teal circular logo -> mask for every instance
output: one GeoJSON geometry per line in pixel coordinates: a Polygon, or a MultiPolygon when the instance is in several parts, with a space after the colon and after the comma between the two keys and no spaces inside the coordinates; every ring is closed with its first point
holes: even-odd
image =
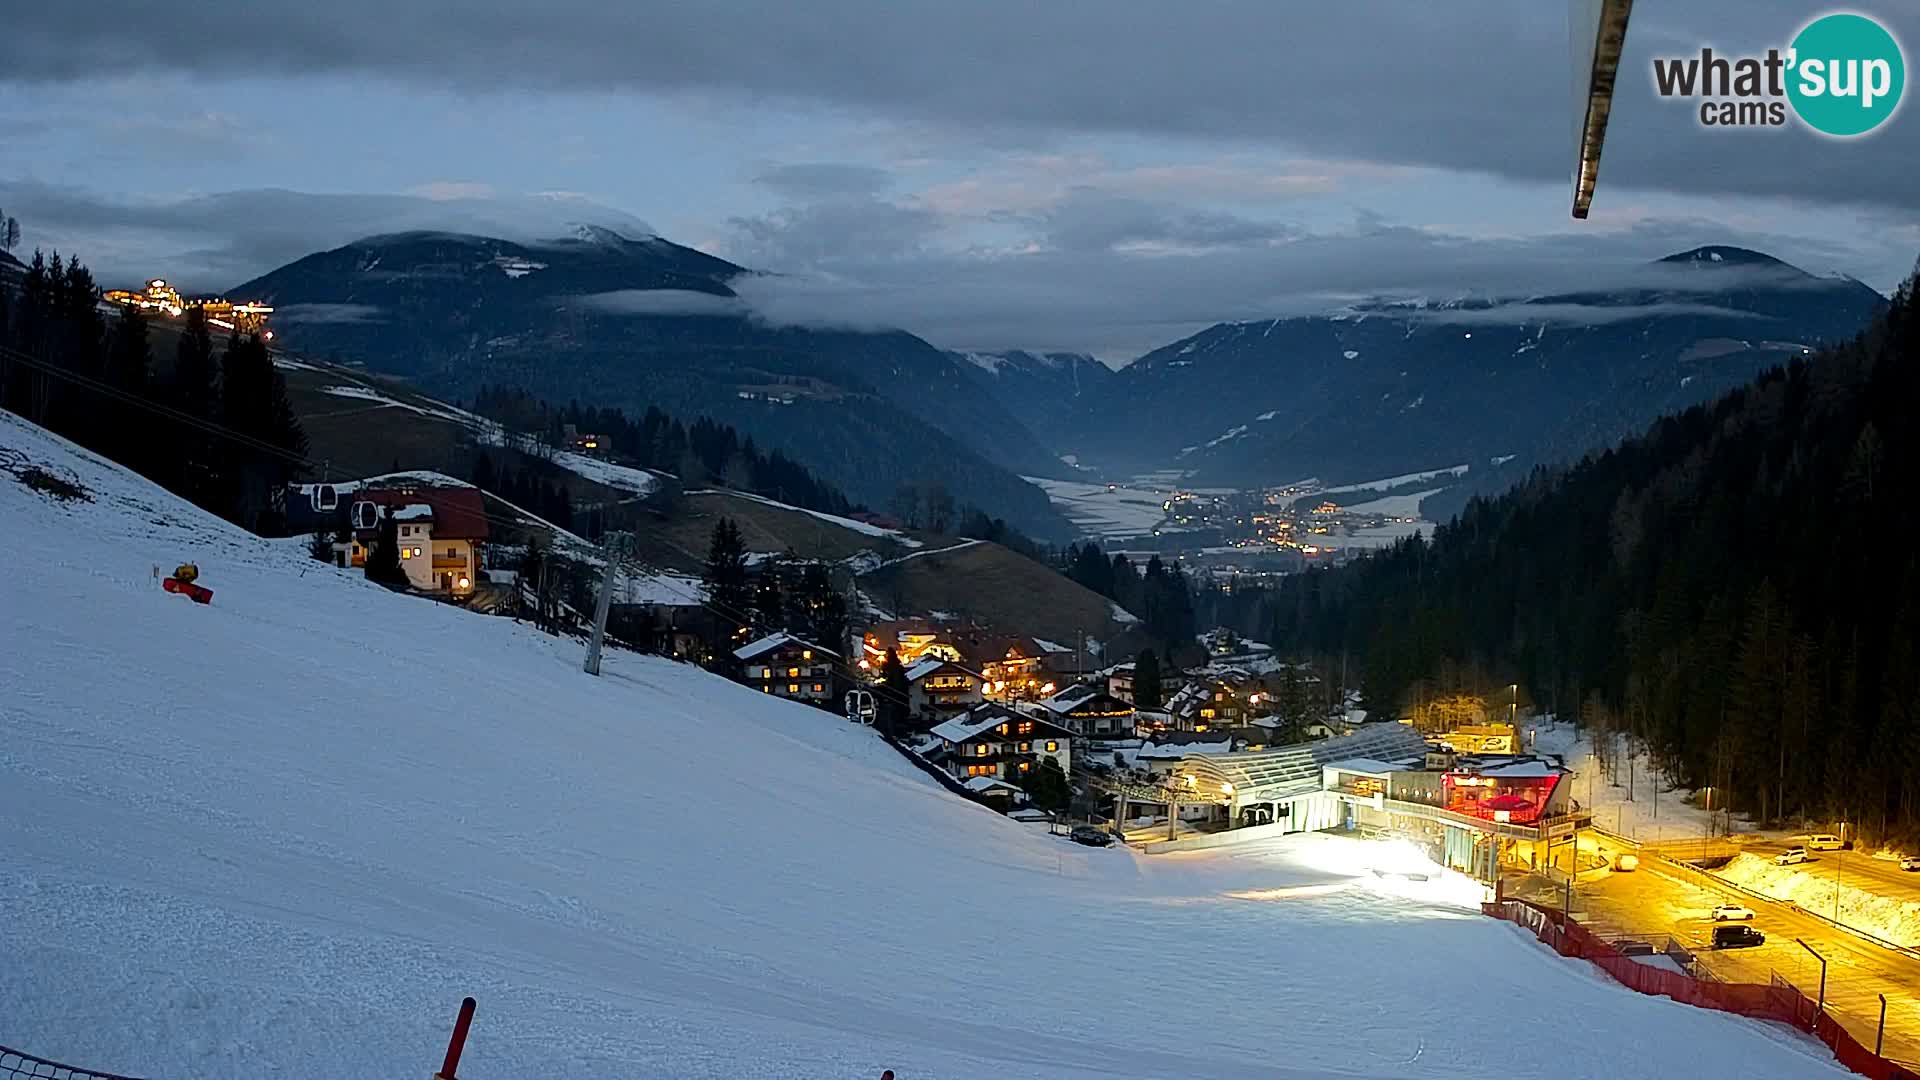
{"type": "Polygon", "coordinates": [[[1797,115],[1812,128],[1829,136],[1852,137],[1871,131],[1891,117],[1899,105],[1904,88],[1904,60],[1899,44],[1889,32],[1872,18],[1850,13],[1835,13],[1818,18],[1802,29],[1791,44],[1788,96],[1797,115]]]}

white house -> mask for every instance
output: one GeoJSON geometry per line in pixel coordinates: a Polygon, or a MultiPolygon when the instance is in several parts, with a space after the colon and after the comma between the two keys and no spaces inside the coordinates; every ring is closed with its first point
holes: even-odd
{"type": "Polygon", "coordinates": [[[830,707],[838,692],[833,665],[839,656],[832,651],[782,632],[765,636],[736,650],[734,655],[742,664],[741,678],[749,685],[758,687],[768,694],[830,707]]]}
{"type": "Polygon", "coordinates": [[[1038,716],[1020,714],[994,704],[985,704],[934,727],[931,734],[940,739],[947,753],[946,766],[951,774],[963,781],[984,777],[1004,780],[1017,784],[1043,759],[1052,758],[1067,775],[1071,773],[1071,732],[1055,721],[1038,716]]]}

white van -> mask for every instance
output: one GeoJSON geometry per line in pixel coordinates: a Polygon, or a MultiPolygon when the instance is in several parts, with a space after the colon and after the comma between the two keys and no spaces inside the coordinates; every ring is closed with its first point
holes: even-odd
{"type": "Polygon", "coordinates": [[[1809,850],[1840,850],[1843,846],[1843,842],[1839,837],[1829,834],[1812,834],[1807,839],[1805,845],[1809,850]]]}

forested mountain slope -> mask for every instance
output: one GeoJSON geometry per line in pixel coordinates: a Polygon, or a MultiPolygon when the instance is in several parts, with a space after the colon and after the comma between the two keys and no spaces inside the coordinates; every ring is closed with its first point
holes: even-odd
{"type": "Polygon", "coordinates": [[[1354,566],[1292,579],[1257,618],[1293,648],[1355,651],[1364,657],[1368,697],[1376,706],[1398,705],[1436,681],[1495,685],[1516,677],[1545,703],[1642,734],[1681,784],[1729,790],[1736,804],[1769,818],[1781,811],[1861,822],[1867,830],[1913,832],[1920,818],[1920,566],[1911,538],[1920,526],[1920,428],[1910,416],[1920,393],[1919,319],[1911,283],[1857,340],[1757,377],[1749,386],[1655,424],[1646,434],[1561,472],[1539,471],[1511,494],[1473,502],[1428,542],[1411,541],[1354,566]]]}

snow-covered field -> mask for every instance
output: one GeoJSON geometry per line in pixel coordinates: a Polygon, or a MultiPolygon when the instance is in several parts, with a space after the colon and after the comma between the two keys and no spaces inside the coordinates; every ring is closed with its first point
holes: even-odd
{"type": "Polygon", "coordinates": [[[1368,872],[1384,848],[1320,835],[1160,858],[1078,847],[950,797],[862,728],[665,661],[612,653],[602,679],[581,675],[578,644],[380,589],[304,557],[299,541],[262,542],[0,413],[0,538],[20,559],[0,612],[0,1044],[95,1068],[163,1078],[427,1076],[461,995],[480,999],[463,1080],[575,1077],[957,1077],[1480,1077],[1546,1069],[1565,1079],[1843,1077],[1823,1048],[1754,1023],[1635,994],[1438,894],[1368,872]],[[158,589],[150,568],[195,559],[214,602],[204,608],[158,589]],[[58,502],[15,481],[28,463],[85,485],[92,502],[58,502]],[[1503,1012],[1531,1031],[1574,1033],[1576,1051],[1488,1037],[1503,1012]]]}
{"type": "MultiPolygon", "coordinates": [[[[637,496],[647,495],[659,486],[659,477],[647,470],[621,465],[566,449],[547,447],[539,451],[560,467],[590,481],[637,496]]],[[[510,445],[513,440],[499,425],[483,420],[476,429],[475,438],[480,444],[503,447],[510,445]]]]}
{"type": "Polygon", "coordinates": [[[1118,486],[1110,491],[1107,485],[1027,477],[1029,481],[1042,489],[1065,516],[1089,535],[1102,540],[1124,539],[1149,535],[1165,520],[1166,494],[1152,489],[1118,486]]]}
{"type": "Polygon", "coordinates": [[[848,530],[875,538],[889,539],[907,548],[921,548],[924,542],[913,538],[900,531],[824,512],[788,504],[760,495],[732,489],[696,489],[687,491],[686,495],[721,494],[800,514],[804,514],[848,530]]]}
{"type": "Polygon", "coordinates": [[[1457,478],[1466,474],[1471,470],[1471,466],[1465,464],[1446,468],[1405,474],[1374,480],[1327,487],[1319,489],[1319,494],[1335,494],[1373,489],[1387,489],[1413,483],[1430,481],[1440,477],[1457,478]]]}
{"type": "Polygon", "coordinates": [[[1416,518],[1420,516],[1421,502],[1444,489],[1435,488],[1415,493],[1384,496],[1380,498],[1346,506],[1343,510],[1349,514],[1376,514],[1391,516],[1416,518]]]}

